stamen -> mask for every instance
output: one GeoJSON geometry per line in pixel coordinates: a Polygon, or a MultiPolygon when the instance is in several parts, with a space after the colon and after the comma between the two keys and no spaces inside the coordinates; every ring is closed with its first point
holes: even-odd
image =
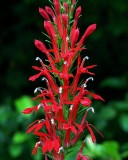
{"type": "Polygon", "coordinates": [[[85,83],[80,86],[86,88],[87,86],[85,83]]]}
{"type": "Polygon", "coordinates": [[[67,61],[64,61],[65,66],[67,63],[68,65],[67,61]]]}
{"type": "Polygon", "coordinates": [[[62,145],[59,149],[58,153],[59,155],[60,151],[63,151],[64,153],[64,149],[62,145]]]}
{"type": "Polygon", "coordinates": [[[70,109],[68,110],[72,110],[73,109],[73,105],[70,105],[70,109]]]}
{"type": "Polygon", "coordinates": [[[42,93],[42,91],[41,87],[37,87],[34,91],[35,94],[37,91],[38,91],[42,93]]]}
{"type": "Polygon", "coordinates": [[[43,142],[40,141],[36,143],[35,147],[39,147],[37,146],[41,145],[43,146],[43,142]]]}
{"type": "Polygon", "coordinates": [[[95,112],[93,107],[89,107],[87,110],[87,111],[91,110],[94,114],[95,112]]]}
{"type": "Polygon", "coordinates": [[[84,60],[88,60],[89,58],[90,57],[86,56],[82,59],[84,60]]]}
{"type": "Polygon", "coordinates": [[[47,83],[48,81],[44,76],[42,79],[43,82],[45,80],[47,83]]]}
{"type": "Polygon", "coordinates": [[[40,109],[42,107],[43,107],[45,106],[41,103],[40,103],[37,108],[40,109]]]}
{"type": "Polygon", "coordinates": [[[62,87],[59,87],[59,93],[62,93],[62,87]]]}
{"type": "Polygon", "coordinates": [[[51,123],[54,124],[55,123],[53,118],[52,120],[51,118],[51,123]]]}
{"type": "Polygon", "coordinates": [[[66,38],[66,41],[70,40],[69,39],[68,35],[66,38]]]}
{"type": "Polygon", "coordinates": [[[42,119],[37,122],[40,123],[46,120],[42,119]]]}
{"type": "Polygon", "coordinates": [[[94,78],[92,77],[90,77],[86,79],[86,83],[87,82],[90,80],[92,80],[93,82],[94,78]]]}
{"type": "Polygon", "coordinates": [[[36,56],[36,61],[40,60],[38,61],[42,62],[41,58],[37,57],[36,56]]]}
{"type": "Polygon", "coordinates": [[[86,86],[87,88],[87,84],[86,83],[90,80],[94,81],[92,80],[94,80],[93,77],[90,77],[86,79],[85,83],[80,86],[85,88],[86,86]]]}

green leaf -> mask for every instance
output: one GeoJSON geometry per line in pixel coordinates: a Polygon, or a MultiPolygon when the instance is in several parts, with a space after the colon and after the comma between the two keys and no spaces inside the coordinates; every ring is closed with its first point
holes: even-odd
{"type": "Polygon", "coordinates": [[[122,114],[119,118],[119,123],[122,129],[126,132],[128,132],[128,114],[122,114]]]}
{"type": "Polygon", "coordinates": [[[101,87],[105,87],[118,88],[123,88],[127,86],[127,83],[125,79],[124,78],[110,77],[102,81],[100,85],[101,87]]]}
{"type": "Polygon", "coordinates": [[[65,160],[74,160],[78,153],[81,147],[82,143],[82,141],[81,143],[80,141],[76,143],[76,145],[68,149],[68,153],[69,152],[65,157],[65,160]]]}
{"type": "Polygon", "coordinates": [[[119,153],[119,144],[115,141],[106,141],[108,142],[104,142],[103,145],[105,149],[105,150],[109,157],[110,156],[112,159],[117,160],[121,160],[119,153]]]}
{"type": "Polygon", "coordinates": [[[13,143],[18,143],[16,144],[21,143],[22,143],[26,141],[27,137],[24,133],[20,132],[16,132],[18,133],[15,133],[12,139],[13,143]]]}
{"type": "Polygon", "coordinates": [[[38,148],[38,154],[36,155],[37,154],[33,155],[34,159],[35,160],[39,160],[43,159],[43,156],[41,148],[38,148]]]}
{"type": "Polygon", "coordinates": [[[117,109],[125,111],[126,110],[128,110],[128,102],[126,101],[118,101],[114,103],[114,105],[117,109]]]}
{"type": "Polygon", "coordinates": [[[104,151],[104,150],[103,146],[99,144],[93,143],[90,135],[88,136],[87,137],[86,147],[84,148],[83,153],[84,154],[86,155],[87,154],[93,157],[103,157],[104,151]]]}
{"type": "Polygon", "coordinates": [[[115,118],[116,114],[116,112],[112,107],[106,106],[104,106],[106,107],[102,109],[100,113],[100,115],[101,115],[103,119],[107,120],[111,120],[111,119],[115,118]]]}
{"type": "Polygon", "coordinates": [[[9,152],[11,156],[15,158],[21,155],[23,147],[22,149],[22,145],[20,145],[12,144],[9,148],[9,152]]]}
{"type": "Polygon", "coordinates": [[[22,97],[16,100],[15,100],[14,104],[15,103],[16,110],[21,113],[25,108],[28,108],[33,106],[34,104],[29,96],[22,96],[22,97]]]}
{"type": "Polygon", "coordinates": [[[75,157],[77,156],[78,150],[73,150],[75,151],[71,152],[65,156],[65,160],[72,160],[77,159],[75,157]]]}

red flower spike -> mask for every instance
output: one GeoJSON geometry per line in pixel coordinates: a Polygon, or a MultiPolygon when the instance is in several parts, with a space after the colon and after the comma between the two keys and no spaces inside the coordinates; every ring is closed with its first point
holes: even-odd
{"type": "MultiPolygon", "coordinates": [[[[43,84],[45,83],[45,87],[37,87],[33,92],[37,94],[32,100],[36,99],[39,103],[39,105],[29,108],[24,109],[22,113],[27,114],[34,112],[38,112],[39,108],[43,109],[44,116],[43,117],[44,119],[33,121],[27,128],[27,133],[31,133],[39,139],[35,145],[32,154],[37,154],[38,147],[41,148],[46,160],[48,160],[48,156],[50,155],[52,159],[59,160],[65,160],[65,149],[68,150],[69,146],[72,147],[77,143],[83,134],[87,129],[94,143],[96,139],[93,129],[95,129],[102,137],[102,135],[93,125],[88,123],[87,118],[88,111],[91,109],[94,113],[94,109],[91,106],[92,102],[89,97],[91,97],[96,100],[100,100],[104,101],[104,99],[100,96],[87,90],[87,84],[89,80],[93,80],[93,77],[90,77],[83,81],[85,83],[80,84],[80,79],[82,74],[94,75],[94,73],[89,71],[97,65],[84,66],[88,57],[87,55],[82,61],[80,54],[81,51],[87,49],[84,46],[84,42],[89,35],[94,32],[96,28],[96,24],[93,24],[88,27],[81,38],[79,40],[80,31],[77,25],[79,18],[81,14],[81,6],[78,7],[74,13],[74,11],[76,0],[71,0],[71,3],[63,2],[58,1],[60,0],[53,0],[52,8],[46,6],[45,9],[39,7],[39,12],[44,19],[44,27],[47,33],[50,38],[51,43],[48,48],[39,40],[35,40],[34,43],[37,49],[39,49],[42,53],[46,55],[49,64],[45,65],[42,60],[38,57],[35,59],[40,61],[40,66],[31,66],[37,73],[29,78],[29,80],[34,81],[38,78],[42,78],[43,84]],[[83,115],[81,122],[79,118],[82,111],[83,115]],[[75,68],[75,62],[77,62],[77,66],[75,68]]],[[[82,155],[82,152],[85,146],[85,140],[82,145],[77,154],[76,160],[88,160],[88,155],[82,155]]]]}

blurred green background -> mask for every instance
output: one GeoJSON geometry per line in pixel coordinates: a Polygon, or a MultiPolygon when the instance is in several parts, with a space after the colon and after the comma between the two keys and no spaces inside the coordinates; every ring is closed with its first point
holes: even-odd
{"type": "MultiPolygon", "coordinates": [[[[92,104],[95,109],[95,115],[89,114],[87,119],[98,128],[104,136],[104,140],[97,134],[97,144],[88,143],[86,151],[84,149],[85,154],[90,154],[94,160],[128,160],[128,18],[128,0],[97,0],[99,1],[91,0],[79,0],[78,5],[82,5],[82,16],[79,22],[79,27],[82,34],[87,26],[93,23],[97,23],[97,31],[87,39],[85,43],[88,49],[86,52],[82,52],[82,56],[88,55],[90,57],[89,64],[96,64],[98,65],[94,71],[96,72],[95,81],[89,84],[89,89],[94,91],[99,94],[105,99],[105,103],[96,102],[92,104]]],[[[33,147],[36,140],[34,136],[29,135],[25,135],[26,126],[35,119],[37,115],[25,116],[20,113],[24,108],[29,107],[34,105],[31,99],[35,87],[43,85],[37,82],[33,83],[28,81],[28,77],[34,73],[31,67],[35,62],[35,56],[43,56],[35,48],[33,42],[35,38],[45,41],[45,36],[40,32],[44,31],[43,26],[43,19],[38,12],[38,7],[43,7],[50,4],[48,0],[22,0],[18,1],[15,0],[11,1],[0,1],[0,65],[1,69],[0,80],[1,87],[0,92],[0,160],[38,160],[43,159],[42,153],[37,156],[32,156],[31,153],[33,147]]],[[[65,159],[69,160],[73,160],[73,152],[65,159]]]]}

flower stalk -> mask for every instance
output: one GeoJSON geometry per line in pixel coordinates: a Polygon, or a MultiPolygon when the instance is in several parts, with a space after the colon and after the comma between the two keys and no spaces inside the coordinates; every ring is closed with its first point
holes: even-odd
{"type": "MultiPolygon", "coordinates": [[[[92,125],[88,123],[87,118],[88,111],[91,110],[94,114],[94,110],[91,106],[92,102],[90,96],[97,100],[101,100],[104,101],[103,98],[98,95],[87,90],[87,84],[89,80],[94,80],[91,76],[81,85],[79,85],[81,75],[84,74],[93,76],[95,74],[91,70],[97,65],[83,66],[89,58],[87,55],[82,61],[80,55],[81,51],[85,49],[84,42],[88,36],[94,32],[96,28],[96,24],[93,24],[88,27],[81,38],[79,38],[80,31],[77,26],[79,18],[81,14],[81,5],[75,11],[76,1],[74,0],[70,0],[66,1],[62,0],[53,0],[52,7],[46,6],[45,9],[39,7],[39,13],[44,19],[44,27],[46,30],[47,34],[51,41],[51,45],[49,49],[47,49],[44,43],[39,40],[35,40],[34,44],[39,51],[47,56],[48,65],[44,64],[43,60],[37,56],[36,60],[40,61],[40,66],[33,66],[31,67],[39,73],[34,75],[29,78],[30,81],[34,81],[39,78],[46,82],[47,88],[39,87],[35,89],[35,93],[38,91],[39,94],[32,99],[38,101],[40,105],[29,108],[27,108],[22,112],[25,114],[30,114],[35,111],[36,113],[40,110],[44,111],[43,119],[35,121],[28,126],[26,133],[32,133],[39,138],[31,154],[37,154],[38,148],[41,148],[43,155],[44,153],[45,160],[48,160],[48,156],[52,156],[52,159],[59,160],[64,160],[68,152],[67,152],[69,147],[73,147],[80,140],[81,136],[85,134],[84,131],[87,130],[91,137],[93,142],[97,141],[93,131],[94,128],[102,136],[100,132],[92,125]],[[78,122],[79,112],[85,108],[85,112],[81,122],[78,122]],[[72,72],[75,62],[77,62],[76,73],[72,72]]],[[[85,146],[85,142],[84,140],[80,149],[75,158],[77,160],[88,160],[88,156],[82,154],[83,149],[85,146]]]]}

